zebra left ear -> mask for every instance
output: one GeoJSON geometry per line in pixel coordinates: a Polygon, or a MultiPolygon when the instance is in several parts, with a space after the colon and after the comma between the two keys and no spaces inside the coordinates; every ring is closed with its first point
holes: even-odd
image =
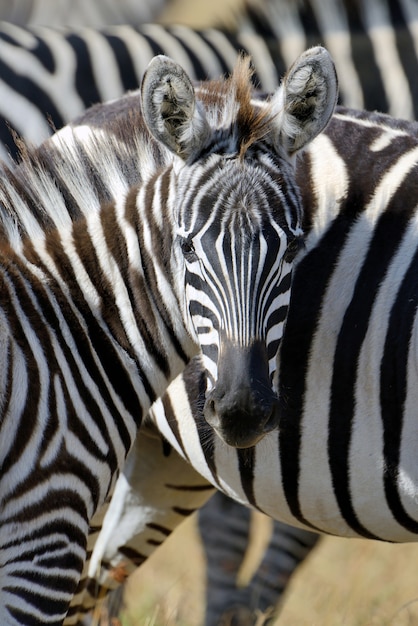
{"type": "Polygon", "coordinates": [[[174,153],[186,160],[197,151],[202,145],[209,132],[209,127],[203,110],[196,101],[195,94],[191,81],[183,69],[171,59],[160,54],[152,59],[143,77],[141,88],[141,96],[144,119],[152,135],[174,153]]]}
{"type": "Polygon", "coordinates": [[[320,46],[316,46],[304,52],[291,67],[284,78],[282,83],[272,100],[273,107],[277,112],[276,122],[278,126],[279,135],[278,140],[290,156],[302,148],[322,131],[328,123],[334,111],[338,94],[338,83],[334,64],[327,50],[320,46]]]}

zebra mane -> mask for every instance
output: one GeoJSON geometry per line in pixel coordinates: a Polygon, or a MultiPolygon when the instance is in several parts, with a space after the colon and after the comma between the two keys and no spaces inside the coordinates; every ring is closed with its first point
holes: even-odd
{"type": "Polygon", "coordinates": [[[94,106],[74,122],[64,127],[37,148],[20,144],[21,162],[15,166],[0,165],[0,239],[16,248],[21,247],[24,236],[43,237],[46,230],[56,227],[70,227],[72,222],[93,211],[98,211],[100,206],[125,196],[129,189],[140,184],[158,168],[172,160],[172,156],[149,135],[142,118],[138,92],[133,92],[115,101],[94,106]]]}

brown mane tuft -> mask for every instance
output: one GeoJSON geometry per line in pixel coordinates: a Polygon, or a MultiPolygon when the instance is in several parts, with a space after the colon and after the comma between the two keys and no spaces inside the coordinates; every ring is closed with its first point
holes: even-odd
{"type": "Polygon", "coordinates": [[[220,105],[222,119],[228,119],[227,111],[234,113],[230,117],[230,121],[233,125],[238,138],[238,150],[242,158],[250,146],[267,134],[272,117],[271,107],[254,107],[252,100],[254,86],[252,80],[253,72],[250,57],[246,55],[240,55],[232,73],[228,78],[216,80],[204,83],[204,88],[200,97],[205,105],[209,108],[220,105]]]}

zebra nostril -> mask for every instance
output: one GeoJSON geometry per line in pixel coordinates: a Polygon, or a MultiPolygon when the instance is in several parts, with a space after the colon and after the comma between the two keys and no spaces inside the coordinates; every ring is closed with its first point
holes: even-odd
{"type": "Polygon", "coordinates": [[[210,426],[214,427],[219,426],[220,420],[217,411],[216,403],[214,397],[209,397],[206,401],[204,407],[204,415],[205,419],[210,426]]]}

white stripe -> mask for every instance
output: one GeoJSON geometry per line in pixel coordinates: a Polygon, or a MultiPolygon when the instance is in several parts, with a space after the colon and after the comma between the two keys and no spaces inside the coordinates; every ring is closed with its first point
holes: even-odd
{"type": "MultiPolygon", "coordinates": [[[[100,101],[105,101],[122,96],[125,91],[121,78],[119,66],[116,61],[115,54],[107,40],[100,32],[93,29],[81,29],[77,34],[82,38],[87,47],[92,66],[95,84],[100,96],[100,101]]],[[[90,105],[95,103],[91,101],[90,105]]]]}
{"type": "Polygon", "coordinates": [[[237,37],[238,42],[247,50],[250,55],[259,80],[261,89],[268,91],[274,91],[278,86],[280,80],[273,62],[271,54],[266,45],[263,38],[256,35],[243,33],[239,33],[237,37]]]}
{"type": "MultiPolygon", "coordinates": [[[[356,378],[355,411],[350,448],[350,487],[353,505],[360,522],[364,522],[368,529],[379,537],[385,538],[387,525],[391,526],[389,540],[393,541],[396,537],[396,522],[387,506],[383,480],[383,458],[370,452],[383,450],[383,441],[382,420],[380,406],[380,369],[379,365],[382,361],[386,335],[391,309],[396,298],[400,284],[416,251],[418,238],[418,217],[415,216],[396,254],[390,264],[373,305],[372,315],[369,320],[367,332],[362,345],[356,378]]],[[[410,510],[412,517],[416,517],[418,474],[416,470],[415,455],[413,453],[414,461],[412,466],[410,458],[404,467],[414,474],[415,484],[415,491],[404,490],[404,502],[410,510]]],[[[407,532],[403,526],[398,527],[399,540],[406,541],[407,532]]],[[[410,540],[416,540],[416,534],[410,533],[410,540]]],[[[416,404],[411,414],[416,415],[416,404]]],[[[411,440],[406,447],[411,450],[411,440]]],[[[418,380],[414,376],[415,388],[418,380]]],[[[416,419],[414,428],[416,434],[416,419]]]]}

